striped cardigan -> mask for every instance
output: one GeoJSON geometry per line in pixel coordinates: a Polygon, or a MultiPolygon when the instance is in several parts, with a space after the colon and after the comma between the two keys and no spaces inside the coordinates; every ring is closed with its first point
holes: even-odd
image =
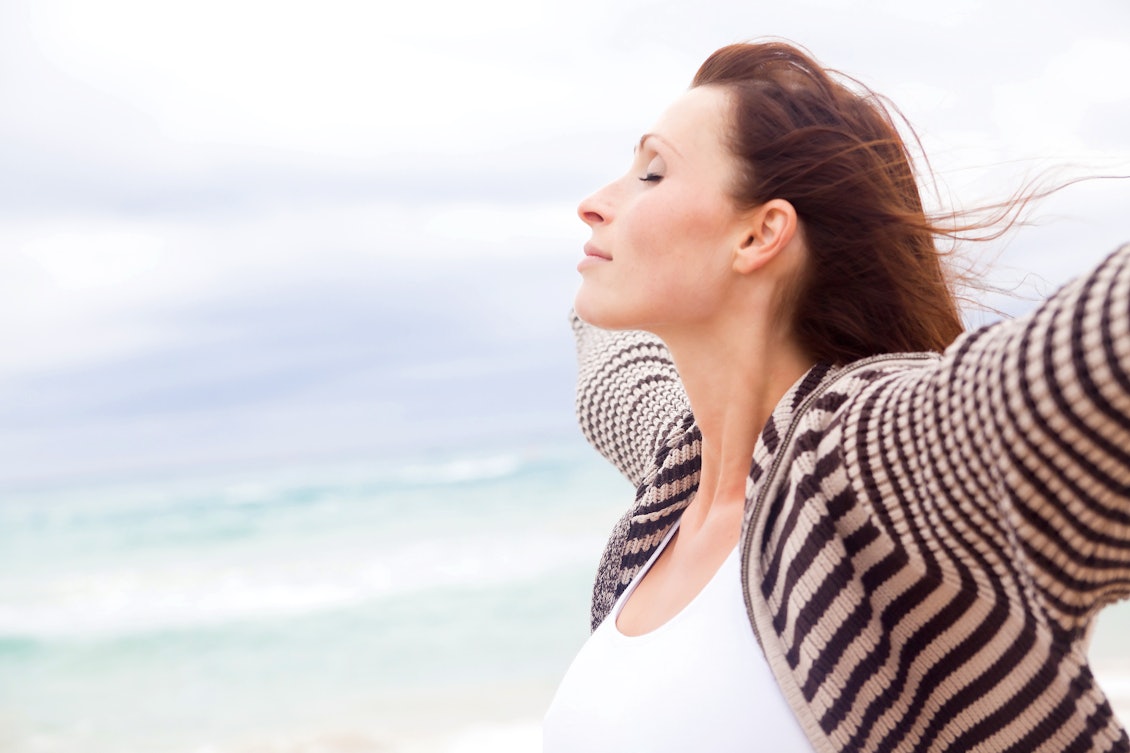
{"type": "MultiPolygon", "coordinates": [[[[1087,633],[1100,607],[1130,595],[1130,244],[1107,258],[1094,272],[1059,291],[1029,316],[965,334],[944,354],[864,361],[842,368],[819,363],[781,400],[761,434],[751,464],[741,542],[743,581],[750,620],[775,677],[816,751],[1130,751],[1130,743],[1086,663],[1087,633]]],[[[589,440],[637,486],[636,502],[615,528],[600,564],[594,592],[592,619],[594,630],[686,506],[699,481],[701,437],[665,346],[648,334],[597,330],[573,318],[579,352],[578,417],[589,440]]]]}

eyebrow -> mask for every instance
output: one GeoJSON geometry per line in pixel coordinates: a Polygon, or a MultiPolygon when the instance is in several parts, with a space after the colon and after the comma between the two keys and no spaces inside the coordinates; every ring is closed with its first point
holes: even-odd
{"type": "Polygon", "coordinates": [[[642,135],[637,145],[634,147],[633,152],[636,153],[645,146],[645,142],[649,139],[654,139],[660,142],[669,149],[675,153],[681,155],[681,153],[668,141],[657,134],[648,132],[642,135]]]}

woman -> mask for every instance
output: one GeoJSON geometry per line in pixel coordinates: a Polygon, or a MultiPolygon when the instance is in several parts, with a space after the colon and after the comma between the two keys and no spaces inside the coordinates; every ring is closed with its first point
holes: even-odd
{"type": "Polygon", "coordinates": [[[592,230],[575,305],[580,365],[578,413],[587,438],[638,487],[635,504],[615,528],[599,568],[593,603],[593,633],[565,677],[544,722],[546,753],[610,751],[1130,751],[1130,743],[1086,664],[1087,633],[1099,608],[1130,593],[1130,245],[1026,317],[965,334],[935,239],[947,231],[926,218],[904,144],[877,96],[852,90],[791,45],[771,43],[725,47],[704,62],[691,87],[640,141],[629,173],[582,202],[578,212],[592,230]]]}

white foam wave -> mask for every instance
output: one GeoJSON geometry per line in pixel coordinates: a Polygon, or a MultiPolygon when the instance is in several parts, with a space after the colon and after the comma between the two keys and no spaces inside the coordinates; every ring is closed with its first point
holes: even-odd
{"type": "Polygon", "coordinates": [[[517,472],[522,467],[522,459],[516,454],[501,454],[500,455],[475,458],[460,458],[441,463],[418,464],[405,466],[398,474],[399,481],[414,484],[455,484],[473,481],[498,479],[507,477],[517,472]]]}
{"type": "Polygon", "coordinates": [[[378,551],[351,543],[349,547],[238,559],[231,555],[191,561],[138,563],[89,571],[46,574],[0,583],[0,637],[49,637],[100,636],[215,625],[238,621],[297,615],[350,607],[389,597],[443,587],[480,588],[527,581],[563,568],[590,564],[600,541],[590,537],[533,533],[521,536],[512,532],[474,537],[419,540],[378,551]]]}

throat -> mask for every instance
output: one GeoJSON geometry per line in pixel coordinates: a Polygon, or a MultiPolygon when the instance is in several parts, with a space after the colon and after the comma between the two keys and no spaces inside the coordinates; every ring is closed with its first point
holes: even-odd
{"type": "Polygon", "coordinates": [[[712,509],[703,520],[696,520],[693,500],[681,517],[673,534],[651,565],[635,585],[616,618],[616,626],[621,633],[628,636],[637,636],[652,632],[668,622],[687,607],[710,581],[737,544],[740,536],[741,506],[727,506],[712,509]],[[733,515],[732,507],[737,507],[737,516],[733,515]]]}

